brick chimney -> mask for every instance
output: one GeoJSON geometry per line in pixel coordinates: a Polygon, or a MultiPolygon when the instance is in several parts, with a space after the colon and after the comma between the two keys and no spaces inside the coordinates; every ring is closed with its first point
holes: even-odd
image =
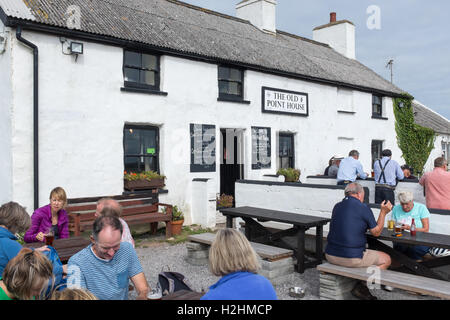
{"type": "Polygon", "coordinates": [[[263,31],[271,33],[276,33],[276,4],[277,4],[275,0],[245,0],[240,2],[236,6],[236,16],[239,18],[250,21],[250,23],[258,28],[263,31]]]}
{"type": "Polygon", "coordinates": [[[335,12],[330,12],[330,23],[317,27],[313,29],[313,40],[327,44],[335,50],[348,58],[352,59],[356,59],[355,46],[355,27],[353,23],[347,20],[343,20],[337,21],[335,12]]]}

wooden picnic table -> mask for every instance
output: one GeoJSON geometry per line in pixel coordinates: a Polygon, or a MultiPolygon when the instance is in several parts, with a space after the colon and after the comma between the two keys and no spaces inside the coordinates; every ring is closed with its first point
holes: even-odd
{"type": "Polygon", "coordinates": [[[240,207],[221,209],[219,210],[227,219],[227,228],[233,228],[233,219],[240,217],[246,222],[245,233],[248,240],[285,248],[293,250],[297,260],[296,271],[302,274],[307,267],[314,267],[322,262],[323,256],[323,226],[328,223],[332,219],[289,212],[272,210],[247,206],[240,207]],[[305,231],[312,227],[316,227],[316,253],[312,260],[306,257],[305,244],[305,231]],[[273,231],[257,222],[272,221],[286,223],[294,225],[290,229],[279,231],[273,231]],[[282,238],[291,236],[296,238],[296,244],[291,244],[282,238]]]}
{"type": "Polygon", "coordinates": [[[385,244],[379,240],[384,240],[409,245],[419,245],[431,247],[436,247],[450,249],[450,235],[425,232],[416,232],[416,236],[411,236],[410,232],[403,231],[403,235],[399,237],[396,236],[393,230],[389,230],[384,228],[381,235],[378,237],[373,236],[370,232],[366,232],[369,248],[382,251],[390,255],[392,259],[397,261],[410,272],[419,275],[436,279],[449,281],[449,279],[440,274],[436,273],[432,268],[448,265],[450,265],[450,256],[431,259],[426,261],[418,262],[402,253],[385,244]]]}
{"type": "MultiPolygon", "coordinates": [[[[57,252],[60,259],[62,263],[66,263],[72,256],[86,247],[92,242],[80,236],[77,237],[71,237],[63,239],[55,239],[53,242],[53,246],[57,252]]],[[[42,242],[34,242],[32,243],[27,243],[23,246],[30,248],[37,248],[41,247],[46,244],[42,242]]]]}
{"type": "Polygon", "coordinates": [[[206,293],[203,293],[192,291],[182,289],[168,295],[162,297],[161,300],[200,300],[200,298],[206,293]]]}

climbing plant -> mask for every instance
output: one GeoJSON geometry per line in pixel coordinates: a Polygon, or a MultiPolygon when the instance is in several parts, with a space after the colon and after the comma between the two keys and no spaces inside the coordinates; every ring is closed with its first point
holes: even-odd
{"type": "Polygon", "coordinates": [[[396,121],[395,127],[397,138],[397,143],[403,154],[403,157],[408,165],[412,166],[416,171],[417,173],[421,173],[426,162],[433,148],[436,135],[432,129],[424,127],[414,123],[414,115],[412,105],[412,96],[405,96],[402,98],[394,98],[394,113],[396,121]],[[403,107],[399,108],[402,103],[403,107]]]}

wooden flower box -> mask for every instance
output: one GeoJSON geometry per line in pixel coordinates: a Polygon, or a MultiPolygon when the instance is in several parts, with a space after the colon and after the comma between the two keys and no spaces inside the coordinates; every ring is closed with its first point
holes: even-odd
{"type": "Polygon", "coordinates": [[[156,179],[148,180],[144,179],[132,180],[133,181],[124,180],[124,187],[125,189],[130,191],[139,190],[150,189],[161,188],[165,186],[163,178],[154,178],[156,179]]]}

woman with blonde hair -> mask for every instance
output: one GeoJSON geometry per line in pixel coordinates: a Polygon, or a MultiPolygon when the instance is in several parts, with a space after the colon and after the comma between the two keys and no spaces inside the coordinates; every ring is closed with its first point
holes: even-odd
{"type": "Polygon", "coordinates": [[[24,241],[29,243],[32,242],[45,241],[45,235],[52,231],[55,239],[69,238],[68,221],[68,214],[64,209],[67,204],[67,198],[66,193],[62,187],[56,187],[51,191],[49,199],[51,203],[35,210],[31,218],[32,223],[30,228],[26,233],[24,237],[24,241]]]}
{"type": "Polygon", "coordinates": [[[244,235],[240,232],[234,229],[226,228],[218,231],[209,251],[209,268],[214,275],[223,277],[219,281],[210,287],[208,292],[200,300],[277,300],[276,293],[270,281],[261,275],[257,274],[260,264],[256,253],[244,235]]]}
{"type": "Polygon", "coordinates": [[[96,296],[86,289],[78,288],[68,288],[61,291],[54,291],[50,299],[51,300],[99,300],[96,296]]]}
{"type": "Polygon", "coordinates": [[[44,290],[48,287],[49,280],[53,278],[52,265],[50,261],[41,253],[28,248],[23,248],[17,255],[17,256],[10,260],[3,272],[3,279],[0,277],[0,300],[11,300],[15,299],[24,300],[29,300],[39,298],[44,290]]]}

